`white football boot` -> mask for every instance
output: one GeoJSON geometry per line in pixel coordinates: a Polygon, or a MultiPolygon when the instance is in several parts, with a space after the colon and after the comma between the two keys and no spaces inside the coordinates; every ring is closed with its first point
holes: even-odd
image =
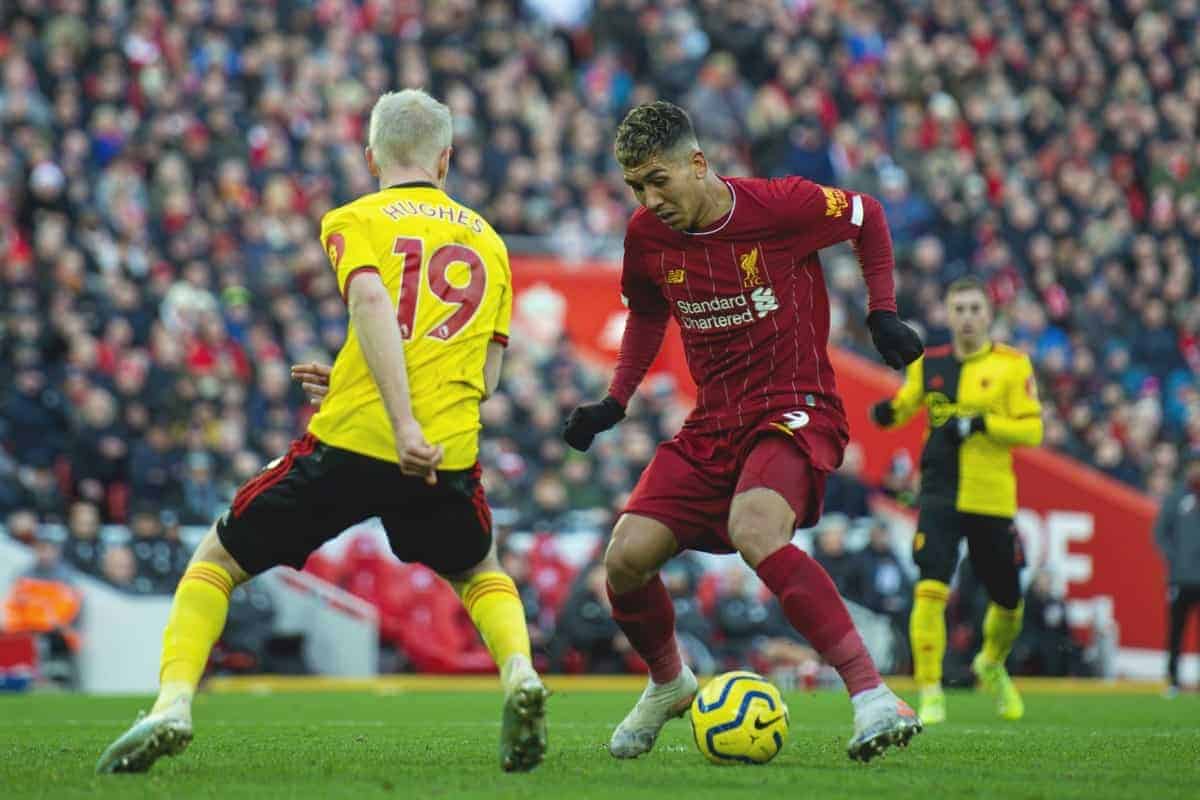
{"type": "Polygon", "coordinates": [[[651,679],[634,707],[615,730],[611,738],[609,748],[612,755],[617,758],[635,758],[651,750],[662,727],[668,720],[682,716],[688,710],[698,692],[698,681],[690,668],[684,665],[676,678],[664,684],[656,684],[651,679]]]}
{"type": "Polygon", "coordinates": [[[106,774],[126,772],[146,772],[161,756],[173,756],[183,752],[192,740],[193,733],[189,698],[181,697],[161,712],[140,713],[134,724],[108,747],[101,756],[96,766],[96,774],[106,774]]]}
{"type": "Polygon", "coordinates": [[[521,655],[511,657],[503,670],[502,678],[505,694],[499,750],[501,767],[505,771],[530,771],[540,764],[547,748],[546,703],[549,692],[527,658],[521,655]]]}
{"type": "Polygon", "coordinates": [[[854,710],[854,734],[848,745],[848,754],[851,759],[866,762],[882,754],[889,746],[906,747],[912,738],[923,730],[923,724],[911,707],[896,695],[884,684],[861,693],[852,698],[854,710]]]}

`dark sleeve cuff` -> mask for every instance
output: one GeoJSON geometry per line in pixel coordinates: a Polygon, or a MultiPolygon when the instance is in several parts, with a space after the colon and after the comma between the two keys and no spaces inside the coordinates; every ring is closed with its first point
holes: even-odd
{"type": "Polygon", "coordinates": [[[507,347],[509,342],[509,336],[498,332],[494,332],[491,341],[499,344],[503,347],[507,347]]]}

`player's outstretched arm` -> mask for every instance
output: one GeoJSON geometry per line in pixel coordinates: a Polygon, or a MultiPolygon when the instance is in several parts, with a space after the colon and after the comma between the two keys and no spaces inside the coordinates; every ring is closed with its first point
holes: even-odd
{"type": "Polygon", "coordinates": [[[364,271],[350,283],[347,291],[350,319],[357,332],[363,354],[380,393],[395,435],[400,468],[403,474],[423,477],[431,485],[437,482],[436,469],[442,458],[442,446],[431,446],[413,415],[402,339],[395,317],[394,303],[377,273],[364,271]]]}
{"type": "Polygon", "coordinates": [[[875,347],[889,366],[899,370],[916,360],[924,351],[917,333],[899,319],[895,300],[893,247],[883,206],[871,195],[834,187],[826,187],[798,177],[783,178],[775,184],[784,224],[801,234],[800,248],[806,252],[814,252],[844,241],[851,242],[860,265],[868,295],[868,324],[875,347]]]}
{"type": "Polygon", "coordinates": [[[666,311],[645,311],[631,310],[627,318],[614,375],[607,396],[599,402],[582,405],[572,411],[563,427],[563,437],[570,446],[581,451],[587,451],[596,435],[611,428],[624,418],[627,405],[658,353],[665,335],[669,317],[666,311]]]}

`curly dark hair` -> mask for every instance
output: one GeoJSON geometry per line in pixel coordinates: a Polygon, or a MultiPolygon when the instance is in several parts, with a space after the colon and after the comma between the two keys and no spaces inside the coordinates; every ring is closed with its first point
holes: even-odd
{"type": "Polygon", "coordinates": [[[656,155],[666,152],[685,142],[696,143],[695,133],[689,116],[685,110],[669,102],[657,101],[652,103],[637,106],[630,110],[618,127],[615,139],[615,153],[618,163],[625,169],[637,167],[656,155]]]}

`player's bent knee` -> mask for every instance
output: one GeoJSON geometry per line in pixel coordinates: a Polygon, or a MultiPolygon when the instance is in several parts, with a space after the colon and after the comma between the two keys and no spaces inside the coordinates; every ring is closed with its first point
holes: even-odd
{"type": "Polygon", "coordinates": [[[620,594],[638,588],[646,582],[650,576],[638,563],[634,549],[627,543],[614,537],[609,543],[604,555],[604,561],[605,573],[609,584],[616,593],[620,594]]]}
{"type": "Polygon", "coordinates": [[[189,563],[193,564],[201,562],[215,563],[225,569],[231,576],[235,585],[245,582],[250,576],[237,562],[220,541],[215,525],[210,528],[197,547],[189,563]]]}
{"type": "Polygon", "coordinates": [[[756,502],[754,498],[740,498],[743,502],[735,502],[729,518],[729,533],[731,542],[749,565],[755,567],[773,553],[790,542],[794,533],[793,528],[794,516],[785,502],[783,510],[768,502],[756,502]]]}
{"type": "Polygon", "coordinates": [[[654,520],[627,514],[622,516],[615,527],[604,556],[604,564],[609,584],[617,594],[635,589],[645,584],[675,552],[676,547],[674,537],[666,526],[654,520]]]}

